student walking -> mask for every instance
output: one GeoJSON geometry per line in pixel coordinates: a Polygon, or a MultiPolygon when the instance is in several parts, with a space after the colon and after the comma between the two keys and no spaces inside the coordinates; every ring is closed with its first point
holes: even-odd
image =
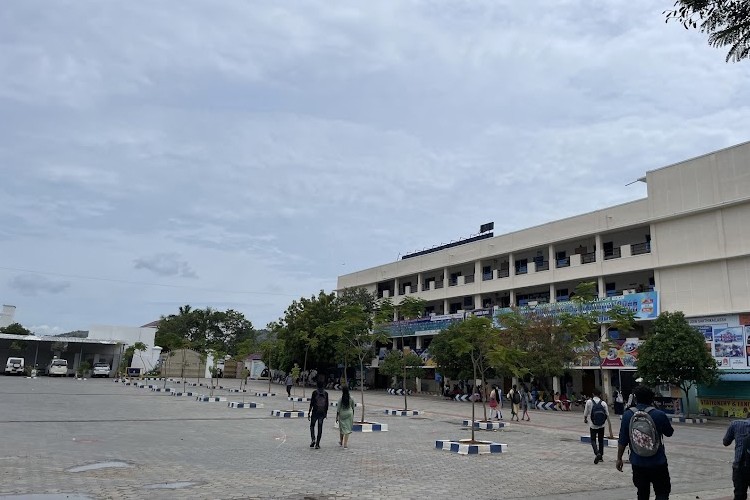
{"type": "Polygon", "coordinates": [[[342,386],[342,395],[338,403],[337,410],[336,421],[339,425],[339,432],[340,436],[339,445],[346,449],[348,446],[348,442],[349,436],[352,432],[355,403],[351,397],[348,386],[342,386]]]}
{"type": "Polygon", "coordinates": [[[521,414],[521,420],[525,420],[530,421],[530,418],[528,413],[529,403],[530,396],[522,386],[521,393],[521,400],[520,404],[521,414]]]}
{"type": "Polygon", "coordinates": [[[515,418],[516,421],[519,421],[520,402],[521,402],[520,394],[517,388],[517,385],[514,384],[508,394],[508,397],[511,403],[511,422],[515,418]]]}
{"type": "Polygon", "coordinates": [[[664,435],[669,437],[673,435],[674,430],[669,419],[663,411],[653,408],[654,392],[648,387],[640,385],[636,387],[634,391],[636,406],[628,409],[624,412],[619,433],[616,469],[623,472],[623,456],[626,445],[630,447],[630,461],[632,468],[633,483],[637,489],[637,500],[648,500],[650,496],[651,485],[653,485],[656,500],[667,500],[671,491],[671,484],[663,439],[664,435]]]}
{"type": "Polygon", "coordinates": [[[494,415],[497,420],[503,419],[501,410],[502,406],[502,391],[497,385],[493,385],[493,389],[490,393],[489,399],[490,413],[489,417],[491,421],[494,415]]]}
{"type": "Polygon", "coordinates": [[[288,396],[291,397],[291,391],[293,384],[293,378],[290,372],[286,377],[285,381],[286,389],[288,396]]]}
{"type": "Polygon", "coordinates": [[[735,442],[735,451],[732,469],[732,478],[734,489],[734,500],[746,500],[748,496],[748,489],[750,486],[750,410],[746,415],[746,419],[732,421],[729,426],[723,439],[724,446],[728,446],[735,442]]]}
{"type": "Polygon", "coordinates": [[[587,400],[584,411],[584,423],[589,423],[591,444],[595,455],[594,464],[597,464],[603,460],[604,442],[604,427],[609,417],[609,413],[607,405],[601,398],[601,392],[597,387],[592,390],[593,396],[591,399],[587,400]],[[591,421],[589,422],[589,416],[591,421]]]}
{"type": "Polygon", "coordinates": [[[329,401],[328,394],[325,390],[322,382],[320,380],[316,389],[314,390],[310,400],[310,404],[308,412],[308,419],[310,422],[311,441],[310,448],[320,449],[320,442],[322,434],[323,424],[324,420],[327,416],[329,401]],[[315,432],[315,426],[317,422],[317,439],[315,432]]]}

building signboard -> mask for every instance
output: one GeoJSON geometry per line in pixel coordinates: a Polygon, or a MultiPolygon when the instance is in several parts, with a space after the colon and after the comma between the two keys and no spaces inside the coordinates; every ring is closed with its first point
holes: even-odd
{"type": "Polygon", "coordinates": [[[727,315],[688,318],[689,324],[701,332],[706,342],[706,346],[715,359],[720,369],[747,369],[750,365],[750,317],[746,314],[733,314],[727,315]]]}

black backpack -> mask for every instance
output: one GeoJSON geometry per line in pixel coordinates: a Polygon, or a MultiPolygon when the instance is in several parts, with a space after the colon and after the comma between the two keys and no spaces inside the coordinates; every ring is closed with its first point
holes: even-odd
{"type": "Polygon", "coordinates": [[[513,391],[512,401],[514,404],[518,404],[521,402],[521,398],[520,393],[516,390],[513,391]]]}
{"type": "Polygon", "coordinates": [[[592,401],[591,421],[594,425],[599,426],[604,425],[607,419],[607,415],[602,404],[602,401],[596,402],[592,401]]]}
{"type": "Polygon", "coordinates": [[[744,436],[744,445],[741,457],[739,463],[738,462],[739,467],[746,471],[748,473],[750,473],[750,432],[744,436]]]}
{"type": "Polygon", "coordinates": [[[327,413],[327,395],[325,391],[317,390],[316,389],[314,399],[314,408],[317,413],[322,414],[327,413]]]}

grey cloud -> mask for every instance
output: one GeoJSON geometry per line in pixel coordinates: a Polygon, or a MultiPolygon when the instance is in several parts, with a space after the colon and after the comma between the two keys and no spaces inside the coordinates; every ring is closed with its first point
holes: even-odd
{"type": "Polygon", "coordinates": [[[34,274],[20,274],[12,278],[8,283],[11,288],[16,290],[23,295],[30,296],[35,296],[41,293],[59,294],[70,287],[70,282],[65,280],[60,280],[52,279],[42,275],[34,274]]]}
{"type": "Polygon", "coordinates": [[[181,259],[179,254],[169,253],[160,253],[149,256],[140,257],[134,261],[134,265],[135,269],[144,269],[152,272],[160,276],[191,278],[198,278],[198,276],[190,266],[187,261],[181,259]]]}

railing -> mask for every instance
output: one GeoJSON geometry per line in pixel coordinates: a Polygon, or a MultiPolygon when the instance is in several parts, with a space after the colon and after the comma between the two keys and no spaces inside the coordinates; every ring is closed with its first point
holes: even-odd
{"type": "Polygon", "coordinates": [[[570,265],[570,257],[566,257],[561,259],[557,259],[556,263],[556,267],[558,268],[569,267],[570,265]]]}
{"type": "Polygon", "coordinates": [[[604,260],[607,260],[621,258],[621,249],[622,248],[618,247],[610,250],[605,250],[604,253],[604,260]]]}
{"type": "Polygon", "coordinates": [[[582,264],[586,264],[596,262],[596,253],[594,252],[589,252],[591,253],[582,254],[581,257],[581,262],[582,264]]]}
{"type": "Polygon", "coordinates": [[[444,281],[440,280],[442,281],[436,281],[435,284],[435,289],[442,289],[444,286],[444,281]]]}
{"type": "Polygon", "coordinates": [[[458,282],[458,278],[457,277],[453,277],[449,279],[449,286],[456,286],[458,282]]]}
{"type": "Polygon", "coordinates": [[[482,275],[482,280],[485,281],[492,280],[493,278],[493,273],[491,272],[484,272],[482,275]]]}
{"type": "Polygon", "coordinates": [[[651,253],[650,242],[643,242],[645,243],[631,244],[631,255],[639,255],[649,253],[651,253]]]}
{"type": "Polygon", "coordinates": [[[475,275],[471,274],[473,275],[466,275],[465,277],[464,284],[468,284],[476,282],[475,281],[475,275]]]}
{"type": "Polygon", "coordinates": [[[499,270],[498,271],[498,278],[503,278],[508,277],[510,276],[509,269],[501,269],[499,270]]]}
{"type": "Polygon", "coordinates": [[[549,261],[542,261],[541,263],[537,263],[536,268],[536,272],[543,271],[549,270],[549,261]]]}
{"type": "Polygon", "coordinates": [[[516,269],[516,275],[527,274],[528,270],[527,266],[518,266],[516,269]]]}

